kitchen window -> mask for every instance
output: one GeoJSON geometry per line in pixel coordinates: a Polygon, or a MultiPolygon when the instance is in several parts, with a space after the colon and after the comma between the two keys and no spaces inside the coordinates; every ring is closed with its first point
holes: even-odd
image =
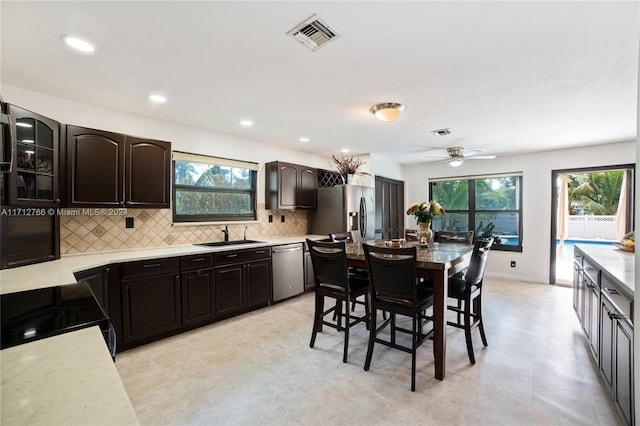
{"type": "Polygon", "coordinates": [[[256,220],[256,187],[258,164],[253,163],[178,152],[173,152],[173,222],[210,222],[256,220]]]}
{"type": "Polygon", "coordinates": [[[446,210],[446,215],[433,217],[433,231],[445,230],[462,231],[474,230],[476,238],[493,236],[495,240],[493,248],[497,250],[522,252],[522,173],[511,173],[510,174],[490,175],[449,179],[434,179],[429,181],[429,190],[430,198],[438,201],[446,210]]]}

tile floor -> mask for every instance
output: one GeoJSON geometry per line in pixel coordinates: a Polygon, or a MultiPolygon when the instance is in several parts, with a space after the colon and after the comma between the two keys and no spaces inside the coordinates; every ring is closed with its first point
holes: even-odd
{"type": "Polygon", "coordinates": [[[317,338],[315,348],[309,348],[313,311],[313,294],[307,294],[240,317],[224,321],[119,354],[116,365],[142,425],[257,425],[396,425],[401,424],[468,425],[614,425],[623,423],[598,372],[572,307],[571,288],[509,281],[486,277],[484,299],[486,328],[489,346],[483,349],[477,330],[473,334],[477,362],[476,366],[469,365],[462,330],[448,329],[447,378],[441,382],[433,378],[433,357],[429,341],[418,350],[416,393],[410,392],[410,354],[376,345],[370,371],[363,370],[368,334],[362,324],[352,330],[348,364],[342,364],[342,334],[326,328],[317,338]]]}

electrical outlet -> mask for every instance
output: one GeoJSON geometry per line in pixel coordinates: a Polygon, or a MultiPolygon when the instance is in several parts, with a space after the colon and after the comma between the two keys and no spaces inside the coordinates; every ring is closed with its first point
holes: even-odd
{"type": "Polygon", "coordinates": [[[271,223],[273,222],[273,215],[271,214],[269,215],[268,216],[268,222],[271,223]]]}
{"type": "Polygon", "coordinates": [[[126,217],[125,220],[125,224],[126,228],[134,228],[134,218],[132,217],[126,217]]]}
{"type": "Polygon", "coordinates": [[[281,222],[284,223],[285,221],[285,215],[281,215],[281,222]]]}
{"type": "Polygon", "coordinates": [[[516,266],[516,261],[511,260],[513,261],[510,262],[510,266],[513,268],[517,267],[516,266]]]}

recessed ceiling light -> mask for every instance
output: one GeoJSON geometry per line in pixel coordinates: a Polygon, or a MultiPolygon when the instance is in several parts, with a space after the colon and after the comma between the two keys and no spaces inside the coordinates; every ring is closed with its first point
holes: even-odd
{"type": "Polygon", "coordinates": [[[149,100],[150,100],[157,103],[163,103],[167,101],[167,99],[165,96],[157,94],[152,94],[148,96],[149,100]]]}
{"type": "Polygon", "coordinates": [[[69,46],[79,51],[86,53],[92,53],[96,50],[95,46],[91,43],[87,41],[73,36],[67,35],[60,36],[64,42],[69,46]]]}
{"type": "Polygon", "coordinates": [[[302,143],[306,143],[310,142],[310,138],[306,137],[302,137],[298,140],[302,143]]]}
{"type": "Polygon", "coordinates": [[[253,121],[245,119],[240,122],[241,125],[245,127],[249,127],[253,125],[253,121]]]}
{"type": "Polygon", "coordinates": [[[340,151],[343,153],[348,153],[350,150],[348,148],[344,148],[340,151]]]}

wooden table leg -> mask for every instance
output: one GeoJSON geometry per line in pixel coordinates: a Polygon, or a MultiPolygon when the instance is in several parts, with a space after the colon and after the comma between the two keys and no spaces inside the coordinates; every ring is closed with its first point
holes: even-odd
{"type": "Polygon", "coordinates": [[[439,271],[433,275],[434,285],[434,304],[433,308],[434,320],[434,339],[435,373],[435,378],[443,381],[445,377],[446,355],[446,307],[448,287],[448,276],[447,271],[439,271]]]}

